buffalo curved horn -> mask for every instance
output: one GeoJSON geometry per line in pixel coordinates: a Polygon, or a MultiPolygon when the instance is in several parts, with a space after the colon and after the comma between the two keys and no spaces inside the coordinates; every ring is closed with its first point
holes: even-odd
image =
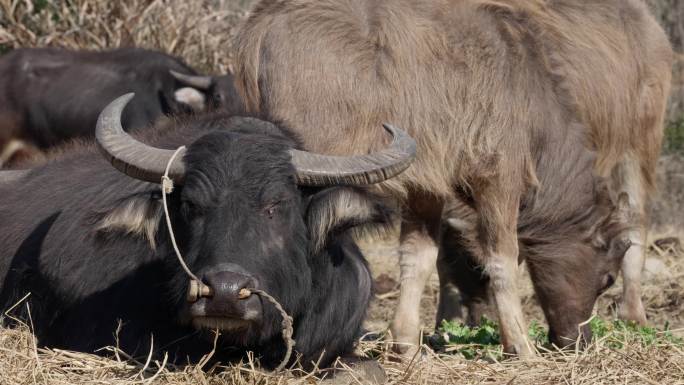
{"type": "Polygon", "coordinates": [[[214,81],[211,76],[193,75],[189,75],[180,73],[173,70],[169,70],[172,76],[182,83],[188,86],[205,91],[209,90],[209,88],[213,85],[214,81]]]}
{"type": "Polygon", "coordinates": [[[392,135],[393,139],[389,146],[382,150],[367,155],[349,156],[337,156],[323,155],[297,150],[290,150],[292,162],[296,169],[298,184],[312,186],[341,185],[366,185],[378,183],[394,177],[408,168],[416,157],[416,142],[406,132],[389,124],[383,124],[384,128],[392,135]]]}
{"type": "MultiPolygon", "coordinates": [[[[123,130],[121,123],[121,115],[128,102],[134,97],[134,93],[128,93],[112,101],[101,113],[98,119],[96,129],[96,140],[104,156],[116,169],[133,178],[149,182],[160,183],[168,162],[175,151],[152,147],[138,141],[123,130]]],[[[182,184],[185,173],[185,166],[182,160],[186,149],[182,149],[169,169],[169,176],[176,184],[182,184]]]]}

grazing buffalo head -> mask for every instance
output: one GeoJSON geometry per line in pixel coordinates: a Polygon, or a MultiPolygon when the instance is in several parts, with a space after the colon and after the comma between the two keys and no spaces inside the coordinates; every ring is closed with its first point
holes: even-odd
{"type": "MultiPolygon", "coordinates": [[[[591,317],[597,298],[615,282],[625,254],[630,245],[629,234],[633,229],[629,224],[634,222],[634,211],[629,207],[626,194],[622,194],[616,199],[611,197],[600,177],[595,190],[584,192],[592,199],[581,202],[592,202],[583,208],[583,214],[568,221],[558,219],[564,217],[564,208],[554,205],[547,211],[527,201],[522,204],[526,207],[522,212],[518,226],[520,259],[526,261],[538,299],[547,317],[550,341],[559,347],[573,346],[578,341],[583,344],[591,340],[591,331],[586,321],[591,317]],[[559,222],[564,231],[554,231],[559,222]],[[543,217],[542,212],[551,214],[543,217]]],[[[444,238],[447,242],[440,251],[450,274],[457,276],[456,282],[461,291],[464,304],[468,306],[468,321],[478,324],[488,297],[487,288],[488,278],[478,267],[482,253],[477,247],[472,255],[465,246],[477,244],[472,234],[476,234],[476,212],[464,208],[462,204],[455,202],[448,206],[445,212],[447,226],[444,230],[444,238]]]]}
{"type": "MultiPolygon", "coordinates": [[[[201,99],[201,101],[208,109],[220,109],[232,113],[237,113],[244,110],[243,104],[234,84],[234,76],[230,73],[219,76],[192,75],[184,74],[171,70],[170,72],[176,79],[179,82],[187,87],[184,92],[192,90],[199,90],[205,94],[207,99],[201,99]]],[[[192,96],[178,93],[177,98],[187,104],[195,106],[200,103],[200,99],[193,95],[192,96]]]]}
{"type": "Polygon", "coordinates": [[[521,238],[529,267],[540,303],[544,309],[550,329],[549,333],[550,341],[560,347],[574,346],[578,341],[583,345],[591,340],[591,331],[587,321],[591,318],[594,307],[599,296],[613,285],[619,273],[625,254],[631,245],[629,234],[633,229],[630,223],[636,223],[633,212],[627,202],[627,197],[624,193],[615,199],[611,199],[607,190],[599,187],[595,192],[595,206],[587,209],[584,216],[576,219],[575,223],[567,224],[567,232],[552,239],[541,237],[521,238]]]}
{"type": "MultiPolygon", "coordinates": [[[[191,124],[210,124],[212,129],[181,150],[169,167],[169,175],[176,185],[168,200],[171,220],[181,252],[190,268],[211,290],[181,306],[184,317],[199,329],[220,329],[230,343],[253,347],[279,337],[281,315],[255,295],[245,297],[239,292],[245,288],[261,289],[273,295],[294,318],[295,332],[303,330],[297,342],[297,350],[310,360],[323,349],[332,354],[340,353],[330,333],[357,333],[370,295],[370,276],[365,262],[346,232],[351,228],[385,222],[390,212],[379,199],[361,187],[391,178],[409,167],[415,153],[415,142],[402,131],[386,126],[395,138],[387,148],[369,155],[344,157],[319,155],[295,149],[297,143],[289,132],[271,123],[244,117],[219,117],[191,124]],[[352,313],[358,320],[356,326],[346,324],[352,313]]],[[[135,179],[159,183],[174,151],[151,147],[132,138],[121,129],[120,115],[130,98],[130,93],[114,101],[101,113],[95,135],[103,153],[116,169],[135,179]]],[[[176,300],[182,305],[189,281],[183,274],[166,237],[167,230],[159,231],[162,212],[157,200],[118,206],[136,209],[112,214],[141,224],[128,227],[142,230],[150,240],[157,239],[155,247],[168,256],[178,273],[172,284],[176,300]]],[[[109,218],[109,223],[117,223],[117,218],[109,218]]]]}

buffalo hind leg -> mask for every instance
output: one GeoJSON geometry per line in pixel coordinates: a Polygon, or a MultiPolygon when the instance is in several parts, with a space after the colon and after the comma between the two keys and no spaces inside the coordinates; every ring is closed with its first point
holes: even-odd
{"type": "Polygon", "coordinates": [[[470,251],[466,249],[464,241],[464,229],[459,225],[463,222],[448,218],[441,239],[437,267],[440,279],[440,294],[438,310],[436,321],[436,328],[440,326],[442,320],[454,321],[462,317],[462,306],[467,309],[466,325],[475,326],[481,324],[481,319],[488,307],[488,290],[489,280],[482,268],[476,261],[470,251]],[[452,225],[452,220],[457,223],[452,225]]]}
{"type": "Polygon", "coordinates": [[[435,321],[435,329],[438,329],[444,321],[450,322],[460,320],[463,316],[461,303],[462,301],[462,296],[456,285],[451,278],[450,269],[450,265],[443,260],[441,248],[437,260],[437,269],[439,277],[439,284],[440,286],[438,306],[435,321]]]}
{"type": "Polygon", "coordinates": [[[438,250],[431,229],[422,223],[404,222],[402,226],[400,240],[400,295],[394,318],[391,325],[391,331],[395,342],[394,350],[401,354],[412,355],[420,344],[420,304],[424,289],[436,265],[438,250]]]}

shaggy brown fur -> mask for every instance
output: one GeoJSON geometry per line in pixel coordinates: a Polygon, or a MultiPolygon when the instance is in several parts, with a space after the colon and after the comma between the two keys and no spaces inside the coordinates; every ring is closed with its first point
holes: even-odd
{"type": "MultiPolygon", "coordinates": [[[[529,227],[534,241],[523,247],[521,256],[545,255],[530,269],[552,330],[560,339],[576,337],[578,323],[587,318],[601,285],[618,270],[622,255],[614,255],[624,243],[626,214],[613,208],[616,195],[625,190],[633,211],[640,212],[653,185],[653,171],[661,140],[661,124],[670,77],[671,51],[664,35],[640,1],[521,0],[264,0],[258,5],[238,37],[236,81],[248,109],[296,128],[307,148],[327,154],[367,153],[384,145],[380,123],[389,122],[404,128],[417,139],[419,154],[413,167],[381,188],[406,203],[406,220],[402,233],[402,296],[392,330],[399,342],[417,342],[416,316],[403,314],[409,312],[424,283],[426,267],[437,259],[439,213],[444,202],[454,201],[474,212],[464,245],[468,254],[484,265],[491,297],[498,308],[505,348],[525,354],[528,349],[513,277],[518,256],[518,233],[529,227]],[[610,190],[596,176],[613,177],[610,190]],[[417,244],[428,249],[418,260],[417,244]]],[[[456,210],[456,216],[466,218],[466,212],[456,210]]]]}

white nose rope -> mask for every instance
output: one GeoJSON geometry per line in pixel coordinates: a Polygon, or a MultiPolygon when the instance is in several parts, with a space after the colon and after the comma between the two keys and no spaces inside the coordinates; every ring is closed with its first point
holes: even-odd
{"type": "MultiPolygon", "coordinates": [[[[165,172],[161,179],[162,189],[162,199],[166,223],[174,250],[180,264],[185,272],[191,279],[188,292],[188,302],[194,302],[201,297],[206,296],[211,296],[212,292],[211,288],[205,284],[189,269],[182,256],[176,242],[175,235],[173,231],[167,204],[167,194],[172,193],[174,187],[173,182],[168,176],[170,168],[178,153],[185,149],[185,146],[181,146],[173,153],[166,166],[165,172]]],[[[293,319],[287,313],[276,299],[262,290],[243,288],[238,293],[238,299],[247,299],[251,294],[255,294],[271,303],[281,315],[282,319],[281,323],[283,340],[286,346],[286,352],[284,358],[274,370],[276,372],[283,370],[290,359],[295,342],[292,338],[293,332],[293,319]]]]}

